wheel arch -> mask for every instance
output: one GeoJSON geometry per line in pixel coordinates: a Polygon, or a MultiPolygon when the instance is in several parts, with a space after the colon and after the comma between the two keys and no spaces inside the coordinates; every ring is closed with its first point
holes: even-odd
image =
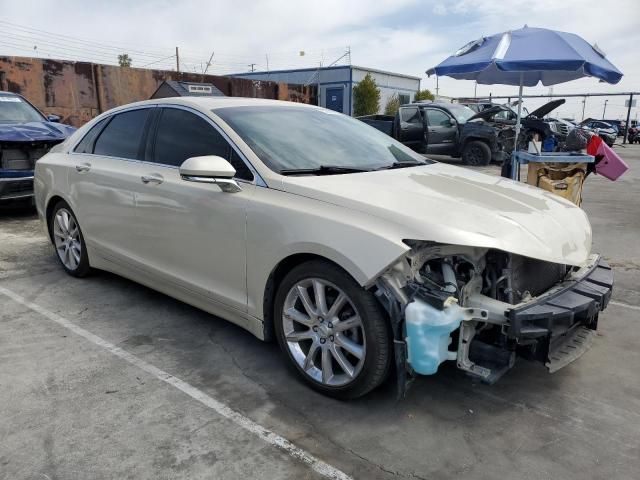
{"type": "Polygon", "coordinates": [[[46,227],[49,237],[50,241],[53,242],[52,231],[50,223],[51,216],[53,212],[55,205],[61,201],[63,201],[68,204],[68,202],[62,197],[58,195],[52,195],[48,200],[46,206],[44,219],[46,223],[46,227]]]}
{"type": "Polygon", "coordinates": [[[264,341],[273,341],[275,337],[273,311],[275,297],[279,286],[287,274],[294,268],[304,263],[314,260],[322,261],[338,267],[357,281],[351,273],[338,263],[322,255],[311,253],[296,253],[283,258],[272,270],[268,278],[264,289],[263,302],[264,341]]]}

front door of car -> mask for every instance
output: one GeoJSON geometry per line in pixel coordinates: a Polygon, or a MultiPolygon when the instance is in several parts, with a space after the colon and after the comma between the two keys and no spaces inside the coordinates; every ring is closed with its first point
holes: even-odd
{"type": "Polygon", "coordinates": [[[133,233],[136,227],[134,199],[134,192],[138,185],[140,173],[140,160],[144,151],[144,137],[154,107],[133,109],[113,115],[96,124],[83,138],[74,149],[68,177],[70,201],[77,216],[89,249],[116,260],[126,260],[130,256],[135,243],[133,233]]]}
{"type": "Polygon", "coordinates": [[[164,107],[160,109],[153,135],[149,136],[144,164],[145,172],[138,180],[135,196],[137,249],[135,253],[145,268],[169,282],[235,309],[246,311],[246,208],[255,187],[252,173],[231,145],[205,116],[183,108],[164,107]],[[222,191],[218,185],[184,180],[179,173],[179,167],[187,158],[205,155],[217,155],[229,160],[236,169],[236,179],[243,190],[233,193],[222,191]]]}
{"type": "Polygon", "coordinates": [[[398,118],[398,140],[407,145],[413,147],[421,147],[424,143],[424,131],[425,127],[423,118],[419,109],[417,106],[408,106],[404,107],[400,107],[397,118],[398,118]]]}
{"type": "Polygon", "coordinates": [[[425,113],[427,121],[427,153],[440,154],[453,154],[455,149],[458,132],[457,124],[453,118],[442,110],[433,108],[425,108],[425,113]]]}

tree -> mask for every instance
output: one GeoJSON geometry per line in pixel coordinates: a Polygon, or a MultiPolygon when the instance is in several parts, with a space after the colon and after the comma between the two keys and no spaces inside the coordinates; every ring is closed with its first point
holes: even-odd
{"type": "Polygon", "coordinates": [[[120,67],[131,67],[132,60],[127,53],[123,53],[118,55],[118,62],[120,67]]]}
{"type": "Polygon", "coordinates": [[[390,115],[395,116],[395,115],[398,111],[400,106],[400,102],[399,98],[397,94],[393,94],[387,101],[384,111],[385,115],[390,115]]]}
{"type": "Polygon", "coordinates": [[[354,116],[370,115],[377,114],[380,108],[380,99],[381,95],[380,90],[377,86],[375,81],[369,72],[366,75],[360,83],[353,88],[354,116]]]}
{"type": "Polygon", "coordinates": [[[431,100],[431,101],[435,100],[435,97],[431,91],[427,89],[423,90],[421,90],[416,93],[414,101],[425,100],[431,100]]]}

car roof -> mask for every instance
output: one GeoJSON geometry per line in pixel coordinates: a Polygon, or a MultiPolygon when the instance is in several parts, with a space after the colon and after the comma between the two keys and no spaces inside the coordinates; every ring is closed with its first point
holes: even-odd
{"type": "Polygon", "coordinates": [[[433,107],[445,109],[451,108],[451,105],[460,105],[458,104],[445,103],[437,102],[425,102],[417,101],[419,102],[408,103],[410,104],[401,105],[404,107],[408,106],[427,107],[433,107]]]}
{"type": "Polygon", "coordinates": [[[138,106],[153,105],[182,105],[204,110],[213,110],[218,108],[231,107],[254,106],[291,107],[291,106],[311,108],[320,108],[316,106],[300,103],[286,101],[256,98],[238,97],[167,97],[165,98],[148,100],[132,103],[118,107],[112,111],[138,106]]]}

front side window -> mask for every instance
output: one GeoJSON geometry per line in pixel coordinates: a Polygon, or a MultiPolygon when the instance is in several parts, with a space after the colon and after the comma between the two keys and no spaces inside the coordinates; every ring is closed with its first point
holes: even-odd
{"type": "Polygon", "coordinates": [[[408,162],[429,163],[431,162],[394,139],[361,121],[333,111],[292,104],[285,106],[262,105],[256,106],[223,107],[212,110],[237,133],[269,168],[277,172],[289,170],[312,169],[329,166],[360,169],[372,169],[388,167],[398,162],[408,162]]]}
{"type": "Polygon", "coordinates": [[[451,121],[449,116],[441,110],[427,109],[426,113],[428,124],[431,126],[436,126],[447,127],[451,126],[451,121]]]}
{"type": "Polygon", "coordinates": [[[149,109],[138,109],[117,114],[112,118],[104,129],[100,134],[95,142],[94,151],[95,154],[129,159],[141,159],[142,155],[141,150],[141,142],[145,126],[149,113],[149,109]]]}
{"type": "Polygon", "coordinates": [[[191,157],[210,155],[219,156],[229,161],[236,170],[236,178],[252,180],[253,175],[247,166],[223,136],[203,118],[184,110],[173,108],[164,108],[158,123],[154,151],[154,162],[172,166],[179,166],[187,159],[191,157]]]}

